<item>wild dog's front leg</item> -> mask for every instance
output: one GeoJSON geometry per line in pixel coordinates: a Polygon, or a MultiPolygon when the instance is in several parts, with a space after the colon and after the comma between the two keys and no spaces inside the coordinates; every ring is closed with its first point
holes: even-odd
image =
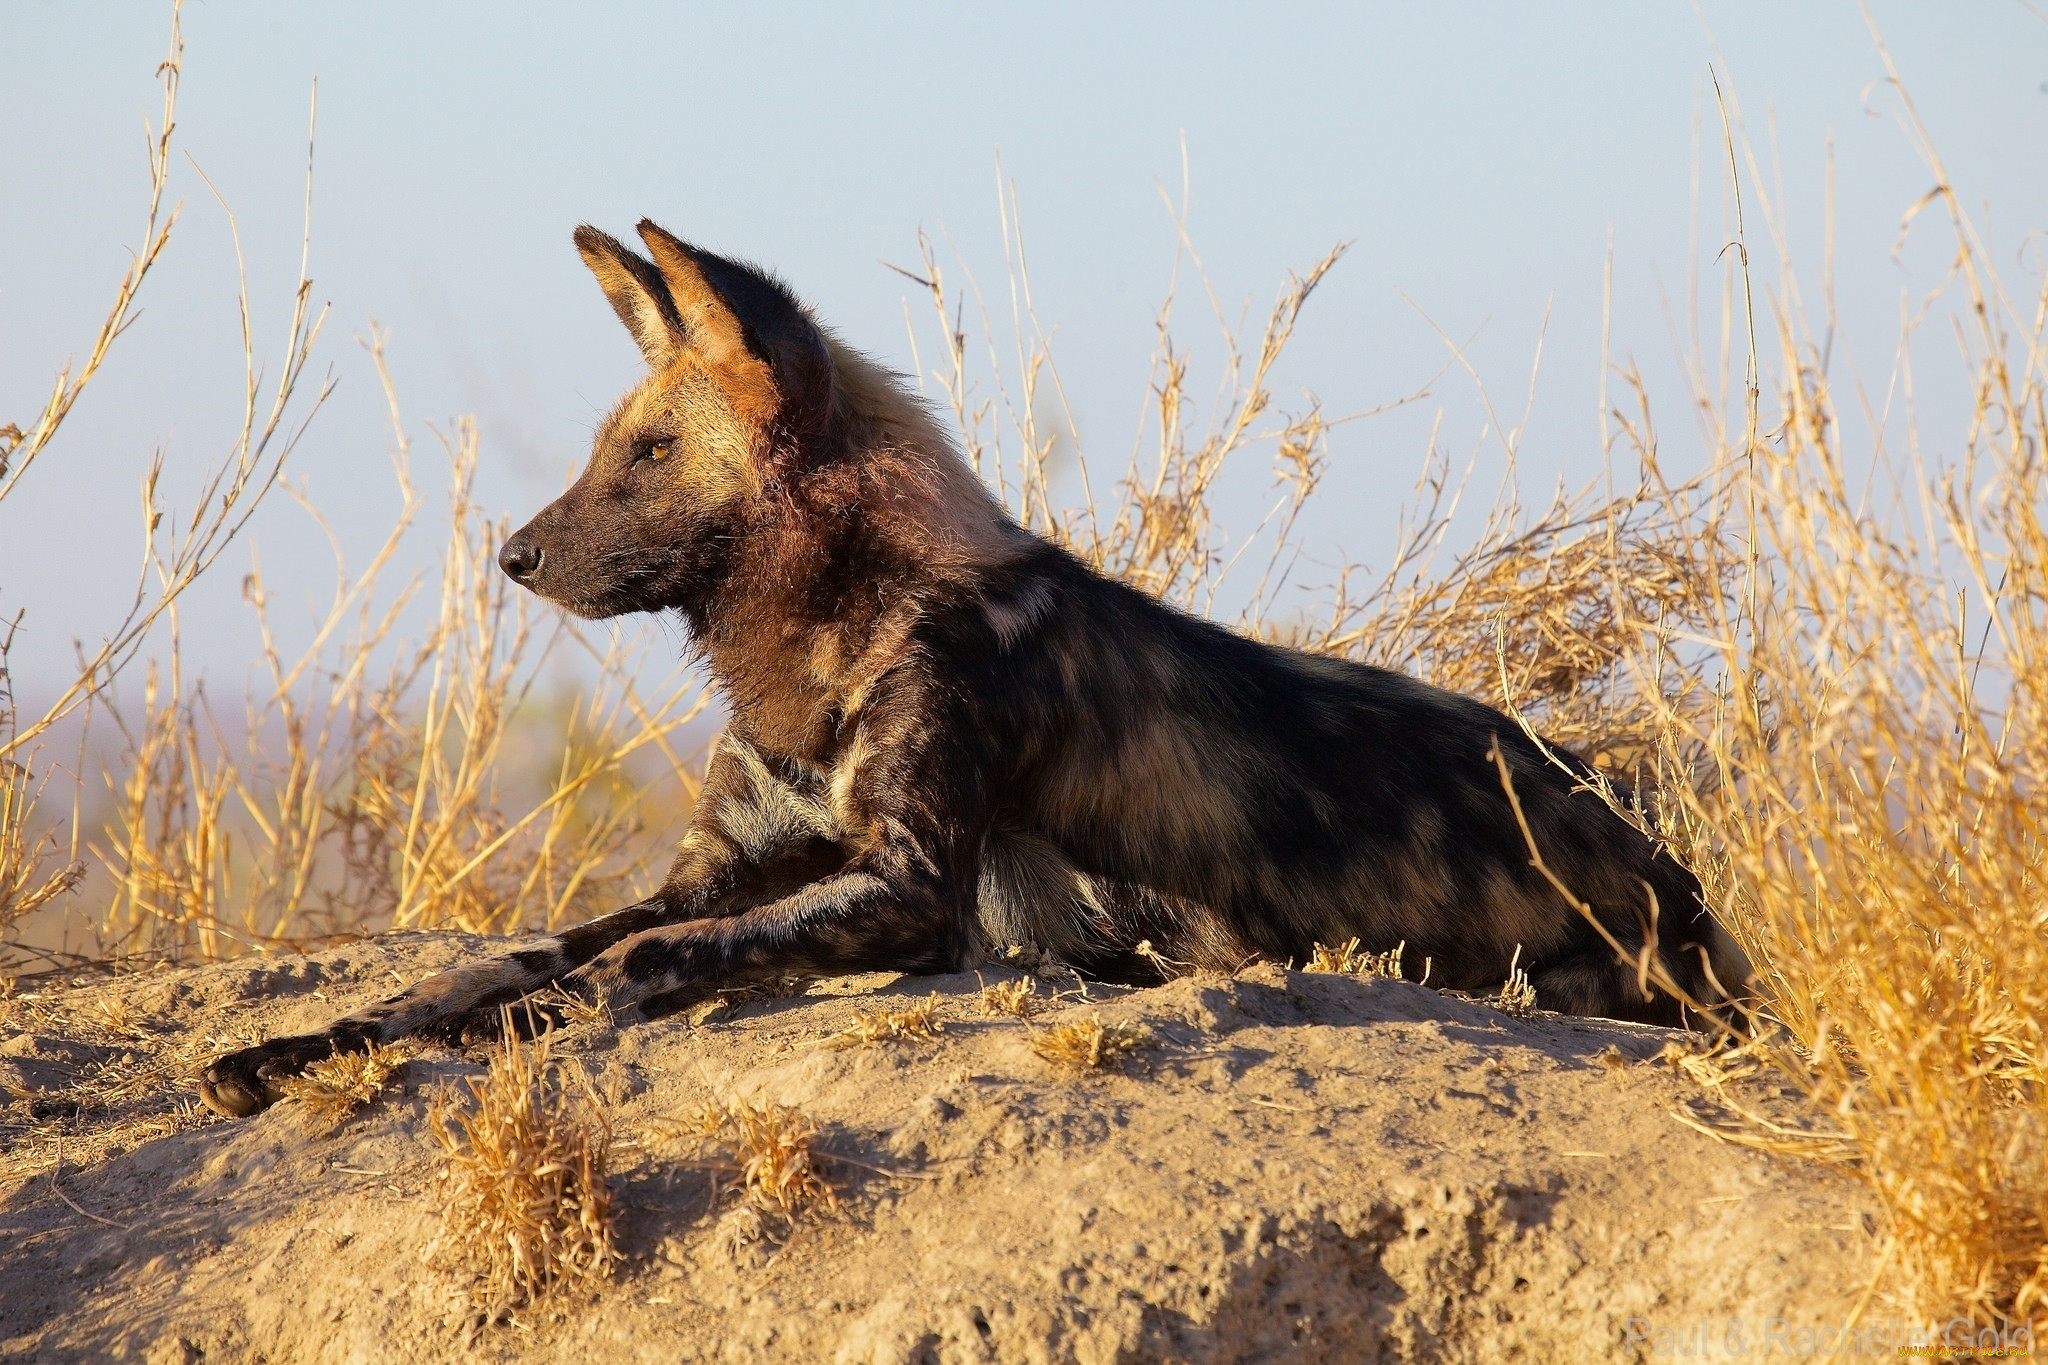
{"type": "Polygon", "coordinates": [[[245,1117],[282,1098],[282,1082],[313,1062],[340,1052],[359,1051],[431,1030],[439,1022],[463,1017],[540,989],[609,946],[672,918],[667,902],[659,896],[498,956],[439,973],[392,997],[336,1021],[316,1033],[279,1038],[220,1057],[205,1069],[199,1087],[204,1104],[227,1117],[245,1117]]]}
{"type": "Polygon", "coordinates": [[[753,751],[730,737],[716,748],[689,832],[660,893],[646,901],[524,945],[509,953],[451,969],[311,1034],[274,1039],[214,1060],[200,1080],[201,1097],[208,1107],[230,1117],[247,1116],[282,1098],[282,1082],[319,1059],[420,1034],[453,1040],[476,1026],[492,1026],[500,1006],[548,986],[613,945],[654,926],[734,913],[767,902],[840,867],[845,855],[827,841],[799,795],[775,779],[753,751]]]}
{"type": "Polygon", "coordinates": [[[734,916],[650,928],[612,947],[564,979],[564,987],[607,1006],[617,1016],[629,1015],[644,1003],[695,985],[739,985],[791,971],[831,975],[865,971],[940,972],[963,967],[972,936],[971,911],[957,879],[883,848],[862,856],[844,871],[774,903],[734,916]]]}

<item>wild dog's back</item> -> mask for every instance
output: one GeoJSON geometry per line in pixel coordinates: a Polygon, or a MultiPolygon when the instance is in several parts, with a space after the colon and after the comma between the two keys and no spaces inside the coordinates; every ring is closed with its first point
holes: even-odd
{"type": "Polygon", "coordinates": [[[1712,942],[1694,878],[1578,782],[1570,757],[1549,757],[1501,712],[1395,672],[1256,642],[1175,611],[1048,546],[987,576],[977,601],[945,634],[943,666],[975,674],[972,708],[1011,738],[1009,767],[996,798],[1001,826],[1046,842],[1094,881],[1108,937],[1257,951],[1286,960],[1355,936],[1378,950],[1405,943],[1412,968],[1432,960],[1434,984],[1475,989],[1504,979],[1518,950],[1545,1007],[1672,1020],[1673,1005],[1644,999],[1634,972],[1537,872],[1492,755],[1497,744],[1542,855],[1628,951],[1640,950],[1655,896],[1658,950],[1671,974],[1698,999],[1707,994],[1694,945],[1712,942]]]}

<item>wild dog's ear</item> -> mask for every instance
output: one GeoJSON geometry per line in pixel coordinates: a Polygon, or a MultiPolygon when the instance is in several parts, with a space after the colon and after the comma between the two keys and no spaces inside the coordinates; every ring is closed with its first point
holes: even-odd
{"type": "Polygon", "coordinates": [[[647,219],[637,227],[661,276],[687,342],[709,367],[737,387],[753,389],[765,365],[783,421],[801,430],[815,429],[829,412],[833,379],[829,348],[821,331],[785,286],[763,272],[683,242],[647,219]]]}
{"type": "Polygon", "coordinates": [[[658,370],[671,359],[682,342],[681,325],[660,272],[651,263],[599,229],[586,225],[576,228],[573,239],[584,262],[593,273],[618,316],[632,334],[650,365],[658,370]]]}

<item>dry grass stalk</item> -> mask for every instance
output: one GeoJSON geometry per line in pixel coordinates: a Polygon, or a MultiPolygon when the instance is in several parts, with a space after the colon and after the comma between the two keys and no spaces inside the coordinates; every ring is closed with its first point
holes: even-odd
{"type": "Polygon", "coordinates": [[[1029,1019],[1040,1007],[1035,981],[1029,977],[1020,977],[1014,980],[983,986],[978,995],[979,1008],[986,1016],[1004,1016],[1022,1019],[1029,1019]]]}
{"type": "Polygon", "coordinates": [[[1652,1060],[1671,1066],[1704,1089],[1715,1090],[1732,1082],[1756,1076],[1769,1062],[1760,1058],[1763,1045],[1759,1042],[1737,1044],[1729,1038],[1718,1038],[1705,1047],[1694,1046],[1686,1042],[1668,1042],[1652,1060]]]}
{"type": "Polygon", "coordinates": [[[1151,964],[1163,980],[1172,980],[1194,974],[1198,970],[1193,963],[1169,957],[1155,946],[1149,938],[1138,942],[1132,951],[1139,957],[1151,964]]]}
{"type": "Polygon", "coordinates": [[[1151,1035],[1141,1026],[1122,1023],[1106,1023],[1096,1011],[1087,1015],[1058,1023],[1033,1032],[1029,1044],[1033,1053],[1060,1070],[1072,1073],[1121,1067],[1125,1055],[1151,1044],[1151,1035]]]}
{"type": "Polygon", "coordinates": [[[935,991],[925,998],[901,1009],[857,1010],[852,1023],[823,1040],[824,1045],[836,1050],[874,1045],[883,1042],[935,1040],[943,1031],[943,1022],[940,1016],[942,1001],[935,991]]]}
{"type": "Polygon", "coordinates": [[[417,1049],[401,1044],[392,1046],[374,1046],[362,1052],[340,1052],[310,1064],[303,1073],[282,1083],[286,1097],[302,1106],[307,1128],[318,1133],[334,1130],[391,1086],[417,1049]]]}
{"type": "Polygon", "coordinates": [[[559,988],[550,988],[526,997],[517,1008],[532,1008],[536,1023],[551,1018],[560,1020],[566,1027],[573,1029],[603,1029],[612,1027],[616,1022],[609,1006],[599,1000],[591,1000],[559,988]]]}
{"type": "Polygon", "coordinates": [[[467,1105],[443,1090],[430,1111],[430,1128],[444,1155],[440,1180],[441,1229],[427,1250],[428,1260],[474,1274],[472,1295],[489,1320],[530,1302],[557,1286],[604,1277],[615,1259],[612,1198],[607,1178],[612,1133],[601,1105],[580,1072],[552,1061],[548,1036],[530,1042],[519,1039],[507,1015],[502,1044],[494,1050],[486,1076],[469,1080],[467,1105]]]}
{"type": "Polygon", "coordinates": [[[93,1022],[101,1031],[123,1040],[132,1040],[143,1036],[135,1008],[126,996],[110,995],[99,999],[90,1010],[93,1022]]]}
{"type": "Polygon", "coordinates": [[[809,975],[793,974],[764,979],[739,987],[719,991],[712,1008],[733,1009],[756,1000],[797,998],[805,994],[809,986],[816,978],[809,975]]]}

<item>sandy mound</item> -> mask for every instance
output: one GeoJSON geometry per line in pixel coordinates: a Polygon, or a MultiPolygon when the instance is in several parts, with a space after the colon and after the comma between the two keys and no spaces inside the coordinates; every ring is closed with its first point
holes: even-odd
{"type": "Polygon", "coordinates": [[[0,1011],[0,1355],[64,1358],[368,1360],[535,1355],[597,1360],[1609,1359],[1627,1353],[1627,1319],[1689,1332],[1703,1320],[1837,1322],[1851,1312],[1875,1265],[1867,1201],[1852,1181],[1713,1141],[1669,1117],[1693,1087],[1653,1058],[1673,1036],[1657,1029],[1539,1015],[1521,1019],[1408,984],[1261,968],[1134,991],[1072,988],[1031,1024],[979,1014],[976,977],[859,978],[622,1030],[586,1029],[567,1040],[615,1106],[622,1264],[599,1292],[568,1295],[468,1337],[460,1287],[420,1261],[436,1221],[427,1091],[479,1066],[441,1051],[409,1063],[397,1087],[334,1133],[314,1136],[293,1103],[233,1124],[194,1109],[189,1075],[205,1054],[267,1033],[308,1028],[488,944],[456,935],[397,935],[304,958],[151,973],[49,992],[0,1011]],[[799,1106],[822,1125],[842,1208],[800,1221],[782,1244],[743,1241],[704,1172],[664,1157],[654,1127],[714,1094],[734,1093],[799,1106]],[[1122,1072],[1063,1077],[1028,1048],[1029,1029],[1094,1010],[1153,1035],[1122,1072]],[[943,1036],[839,1051],[814,1045],[863,1008],[935,992],[945,1001],[943,1036]]]}

